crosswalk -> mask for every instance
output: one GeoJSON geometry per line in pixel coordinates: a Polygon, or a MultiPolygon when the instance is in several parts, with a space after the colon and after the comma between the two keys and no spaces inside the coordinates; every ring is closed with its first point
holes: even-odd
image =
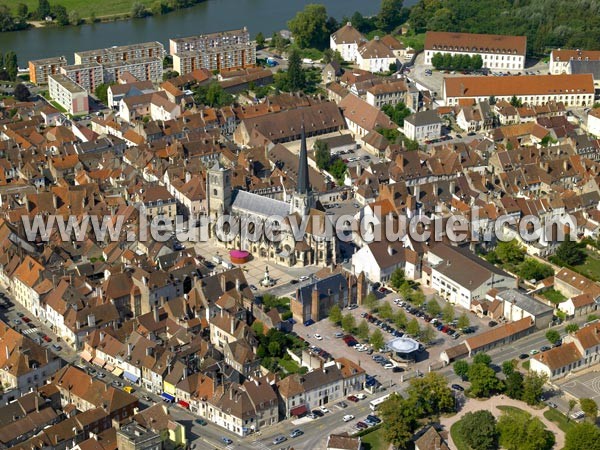
{"type": "Polygon", "coordinates": [[[27,328],[22,331],[22,334],[27,335],[33,334],[38,332],[39,331],[38,328],[27,328]]]}

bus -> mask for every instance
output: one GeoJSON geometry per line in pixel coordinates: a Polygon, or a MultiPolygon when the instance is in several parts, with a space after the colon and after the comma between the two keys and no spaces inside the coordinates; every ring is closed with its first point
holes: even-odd
{"type": "Polygon", "coordinates": [[[376,411],[378,409],[379,405],[386,401],[392,394],[393,393],[391,393],[371,401],[369,404],[372,411],[376,411]]]}

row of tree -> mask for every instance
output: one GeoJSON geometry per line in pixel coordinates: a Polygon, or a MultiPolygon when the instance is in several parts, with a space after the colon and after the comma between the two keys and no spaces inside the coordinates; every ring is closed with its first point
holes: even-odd
{"type": "Polygon", "coordinates": [[[526,280],[541,280],[553,275],[554,271],[550,265],[542,263],[532,258],[527,258],[525,249],[519,245],[515,239],[507,242],[499,242],[495,249],[489,252],[485,255],[485,259],[489,262],[493,264],[499,265],[526,280]]]}
{"type": "Polygon", "coordinates": [[[326,142],[318,140],[315,145],[315,158],[317,166],[320,170],[324,170],[330,173],[335,178],[338,185],[342,185],[347,171],[347,165],[340,157],[331,155],[330,148],[326,142]]]}
{"type": "Polygon", "coordinates": [[[434,68],[440,70],[480,70],[483,66],[483,58],[479,55],[472,55],[474,56],[466,55],[445,53],[443,54],[438,52],[433,55],[431,61],[434,68]]]}

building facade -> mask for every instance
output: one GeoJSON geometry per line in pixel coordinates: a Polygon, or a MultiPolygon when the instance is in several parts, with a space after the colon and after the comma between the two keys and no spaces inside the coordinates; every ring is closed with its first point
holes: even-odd
{"type": "Polygon", "coordinates": [[[554,75],[563,74],[571,74],[570,63],[573,61],[600,61],[600,51],[579,50],[573,49],[555,49],[551,52],[548,72],[554,75]]]}
{"type": "Polygon", "coordinates": [[[86,64],[64,66],[60,68],[60,72],[71,79],[89,92],[94,92],[97,86],[104,83],[103,71],[101,65],[97,63],[90,63],[86,64]]]}
{"type": "Polygon", "coordinates": [[[404,133],[408,138],[416,141],[420,141],[438,139],[441,137],[442,121],[436,112],[432,110],[426,110],[428,111],[418,112],[409,116],[404,119],[404,133]]]}
{"type": "Polygon", "coordinates": [[[68,112],[73,115],[84,115],[89,113],[89,104],[88,93],[85,89],[63,74],[55,74],[49,76],[48,80],[49,88],[49,94],[52,100],[56,101],[61,106],[68,112]]]}
{"type": "Polygon", "coordinates": [[[67,65],[67,60],[63,55],[58,57],[54,57],[37,60],[32,60],[28,62],[30,81],[36,84],[48,84],[48,75],[59,74],[62,67],[67,65]]]}
{"type": "Polygon", "coordinates": [[[75,64],[87,64],[95,62],[103,65],[108,63],[133,60],[145,58],[158,58],[162,60],[165,54],[164,47],[159,41],[120,46],[116,46],[107,48],[77,52],[74,54],[75,64]]]}

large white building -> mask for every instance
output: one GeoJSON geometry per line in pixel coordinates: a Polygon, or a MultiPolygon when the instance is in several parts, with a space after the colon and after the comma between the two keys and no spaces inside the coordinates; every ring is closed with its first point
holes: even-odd
{"type": "Polygon", "coordinates": [[[556,49],[551,52],[549,64],[549,72],[554,75],[559,74],[571,74],[570,63],[573,61],[600,61],[600,51],[577,50],[565,49],[556,49]]]}
{"type": "Polygon", "coordinates": [[[543,75],[492,77],[473,76],[467,77],[445,77],[442,86],[442,97],[448,107],[458,105],[460,99],[472,99],[476,101],[482,101],[494,96],[497,101],[502,100],[510,101],[514,95],[524,104],[535,105],[543,105],[549,102],[561,102],[568,107],[585,107],[594,104],[594,82],[592,74],[565,75],[543,75]]]}
{"type": "Polygon", "coordinates": [[[397,63],[396,55],[392,49],[380,40],[378,36],[375,36],[374,39],[359,46],[356,61],[360,68],[360,69],[375,73],[378,72],[385,72],[390,70],[390,65],[397,63]]]}
{"type": "Polygon", "coordinates": [[[410,139],[420,141],[437,139],[441,138],[442,122],[438,114],[433,110],[424,111],[415,113],[409,116],[404,119],[404,134],[410,139]]]}
{"type": "Polygon", "coordinates": [[[520,71],[524,69],[527,41],[526,36],[515,36],[444,32],[436,32],[430,31],[425,34],[425,64],[430,65],[432,58],[436,53],[456,55],[481,55],[484,67],[495,70],[520,71]]]}
{"type": "Polygon", "coordinates": [[[593,109],[589,111],[587,118],[587,132],[597,137],[600,137],[600,109],[593,109]]]}
{"type": "Polygon", "coordinates": [[[348,23],[330,36],[330,48],[335,51],[339,52],[344,60],[348,62],[356,62],[358,54],[358,49],[361,44],[366,41],[365,37],[348,22],[348,23]]]}
{"type": "Polygon", "coordinates": [[[55,101],[68,112],[73,115],[81,115],[88,114],[89,108],[88,92],[82,87],[66,76],[62,74],[53,74],[48,77],[49,91],[50,98],[55,101]]]}

